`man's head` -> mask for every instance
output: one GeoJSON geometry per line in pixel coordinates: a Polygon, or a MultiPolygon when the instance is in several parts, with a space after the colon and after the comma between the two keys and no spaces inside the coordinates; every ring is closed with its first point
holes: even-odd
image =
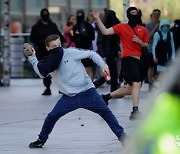
{"type": "Polygon", "coordinates": [[[51,35],[50,35],[46,38],[45,43],[46,48],[48,51],[55,48],[60,47],[61,47],[61,43],[60,38],[58,35],[54,34],[53,34],[51,35]]]}
{"type": "Polygon", "coordinates": [[[151,17],[152,21],[156,23],[159,22],[160,14],[161,16],[161,11],[158,9],[154,9],[152,12],[152,16],[151,17]]]}
{"type": "Polygon", "coordinates": [[[80,23],[84,21],[85,19],[85,14],[83,9],[79,9],[78,11],[77,9],[76,15],[77,23],[80,23]]]}
{"type": "Polygon", "coordinates": [[[60,67],[60,64],[63,57],[64,51],[62,47],[61,48],[61,44],[59,36],[55,34],[52,34],[47,37],[45,41],[45,45],[47,49],[50,53],[49,56],[47,56],[42,59],[38,62],[38,68],[40,72],[44,77],[48,75],[50,73],[54,71],[60,67]]]}
{"type": "Polygon", "coordinates": [[[128,23],[131,27],[135,27],[137,25],[139,14],[138,13],[138,9],[135,7],[129,7],[127,10],[127,18],[129,19],[128,23]]]}
{"type": "Polygon", "coordinates": [[[87,20],[89,23],[93,23],[95,20],[94,16],[93,15],[93,10],[91,8],[88,12],[87,16],[87,20]]]}
{"type": "Polygon", "coordinates": [[[43,22],[48,22],[50,18],[50,15],[48,9],[44,8],[45,9],[42,9],[40,13],[41,19],[43,22]]]}

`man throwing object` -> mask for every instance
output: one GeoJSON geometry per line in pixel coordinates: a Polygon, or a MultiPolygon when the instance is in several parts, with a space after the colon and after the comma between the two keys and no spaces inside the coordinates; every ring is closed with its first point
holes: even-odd
{"type": "Polygon", "coordinates": [[[41,131],[37,140],[37,141],[30,143],[29,146],[31,148],[40,148],[44,145],[47,140],[49,135],[58,119],[66,114],[79,108],[83,108],[89,110],[98,114],[105,120],[111,129],[121,142],[124,144],[126,135],[122,126],[120,126],[117,120],[113,114],[107,106],[101,97],[97,92],[94,85],[85,70],[81,62],[81,59],[90,58],[102,68],[102,72],[109,75],[109,70],[107,65],[97,53],[87,50],[85,51],[74,48],[69,48],[65,49],[61,47],[60,37],[54,34],[47,37],[45,41],[46,48],[50,52],[49,56],[39,61],[37,59],[35,55],[35,49],[31,48],[32,52],[29,52],[29,47],[28,49],[26,43],[24,47],[24,52],[28,58],[34,69],[37,74],[42,78],[51,75],[54,81],[63,95],[59,100],[51,112],[47,116],[45,120],[41,131]]]}

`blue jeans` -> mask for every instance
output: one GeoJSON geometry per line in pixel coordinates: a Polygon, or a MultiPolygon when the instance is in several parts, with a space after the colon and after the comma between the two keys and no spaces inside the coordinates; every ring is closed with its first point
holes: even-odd
{"type": "Polygon", "coordinates": [[[118,138],[124,133],[124,129],[120,126],[117,120],[113,114],[107,106],[101,97],[97,92],[95,88],[90,88],[90,89],[84,92],[82,92],[72,97],[71,97],[64,95],[62,96],[53,109],[47,116],[45,120],[41,131],[39,135],[39,139],[43,141],[45,143],[54,126],[58,119],[65,115],[66,114],[79,108],[83,108],[89,110],[98,114],[105,120],[111,129],[118,138]]]}

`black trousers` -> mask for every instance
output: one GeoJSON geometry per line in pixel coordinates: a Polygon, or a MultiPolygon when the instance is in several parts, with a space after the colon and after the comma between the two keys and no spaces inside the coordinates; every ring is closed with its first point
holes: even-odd
{"type": "Polygon", "coordinates": [[[107,61],[107,64],[109,67],[111,79],[110,84],[110,88],[111,92],[116,90],[117,88],[118,90],[118,76],[117,65],[116,58],[114,57],[109,57],[111,58],[107,58],[106,63],[107,61]]]}
{"type": "Polygon", "coordinates": [[[43,83],[47,89],[49,89],[51,84],[51,76],[46,76],[48,77],[43,78],[43,83]]]}

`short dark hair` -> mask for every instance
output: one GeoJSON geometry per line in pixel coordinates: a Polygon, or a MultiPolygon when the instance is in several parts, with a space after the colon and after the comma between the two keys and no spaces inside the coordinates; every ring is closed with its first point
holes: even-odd
{"type": "Polygon", "coordinates": [[[158,9],[155,9],[151,12],[157,12],[155,11],[159,12],[160,15],[161,13],[162,12],[158,9]]]}
{"type": "Polygon", "coordinates": [[[52,41],[54,41],[61,38],[59,36],[55,34],[52,34],[48,36],[45,40],[45,46],[49,46],[49,43],[52,41]]]}

